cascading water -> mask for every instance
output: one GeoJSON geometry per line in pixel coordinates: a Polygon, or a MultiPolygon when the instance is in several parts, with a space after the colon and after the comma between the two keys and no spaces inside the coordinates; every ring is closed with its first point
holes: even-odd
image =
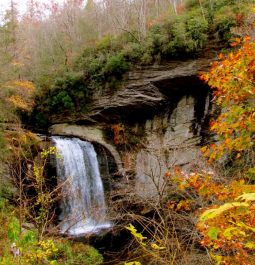
{"type": "Polygon", "coordinates": [[[99,170],[97,155],[92,144],[88,142],[75,138],[65,138],[54,136],[52,139],[61,157],[57,159],[57,171],[58,177],[61,183],[64,183],[62,189],[62,195],[61,208],[62,212],[60,216],[61,224],[61,232],[70,234],[71,235],[79,235],[89,233],[97,233],[100,229],[108,228],[112,225],[106,220],[106,208],[103,185],[99,170]]]}

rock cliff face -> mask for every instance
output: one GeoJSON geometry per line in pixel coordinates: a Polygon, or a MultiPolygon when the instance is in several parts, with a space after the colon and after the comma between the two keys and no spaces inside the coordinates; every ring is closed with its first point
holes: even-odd
{"type": "Polygon", "coordinates": [[[137,68],[129,73],[121,88],[114,92],[110,91],[99,95],[95,95],[95,99],[88,114],[80,120],[80,122],[88,120],[98,122],[113,122],[122,119],[125,121],[130,120],[131,122],[140,117],[144,119],[150,115],[157,113],[163,108],[172,104],[179,100],[184,95],[194,95],[201,92],[201,82],[198,77],[199,71],[204,70],[208,67],[209,63],[208,59],[199,59],[197,60],[190,60],[185,62],[181,61],[174,61],[164,64],[137,68]]]}
{"type": "Polygon", "coordinates": [[[147,197],[153,196],[161,190],[165,171],[179,165],[184,170],[191,170],[197,167],[205,167],[199,150],[199,146],[206,132],[211,105],[210,101],[209,88],[199,80],[198,73],[208,67],[209,63],[208,59],[198,59],[184,62],[177,61],[166,64],[137,69],[129,73],[128,77],[121,88],[114,92],[110,91],[100,95],[95,95],[95,100],[86,116],[78,117],[75,124],[60,124],[52,126],[50,134],[77,136],[101,144],[111,152],[116,161],[120,172],[134,172],[136,193],[147,197]],[[111,128],[112,124],[122,124],[122,143],[114,143],[111,128]]]}

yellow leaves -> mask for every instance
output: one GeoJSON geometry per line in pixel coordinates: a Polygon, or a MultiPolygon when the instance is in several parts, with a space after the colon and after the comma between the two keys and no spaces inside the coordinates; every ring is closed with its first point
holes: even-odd
{"type": "Polygon", "coordinates": [[[243,42],[247,42],[251,40],[251,37],[249,36],[245,36],[243,40],[245,41],[243,42]]]}
{"type": "Polygon", "coordinates": [[[207,231],[209,232],[207,233],[211,241],[212,240],[216,240],[220,231],[221,230],[217,227],[209,227],[211,228],[207,231]]]}
{"type": "Polygon", "coordinates": [[[35,177],[37,183],[40,183],[42,178],[43,178],[43,167],[35,165],[33,169],[35,177]]]}
{"type": "MultiPolygon", "coordinates": [[[[255,229],[254,225],[255,217],[254,213],[255,209],[254,203],[255,197],[255,193],[247,193],[237,197],[234,202],[226,203],[213,209],[206,210],[200,217],[200,220],[196,228],[202,233],[204,237],[202,241],[203,245],[211,249],[211,256],[215,259],[215,254],[218,250],[223,251],[224,255],[220,259],[221,262],[230,261],[225,264],[247,264],[240,261],[239,258],[243,257],[248,258],[254,257],[255,243],[254,239],[255,233],[255,229]],[[242,255],[238,254],[242,252],[242,255]]],[[[236,186],[241,185],[238,187],[246,187],[244,181],[235,182],[236,186]]],[[[254,264],[253,259],[250,264],[254,264]]]]}
{"type": "Polygon", "coordinates": [[[225,154],[235,151],[237,154],[235,159],[240,159],[242,156],[242,152],[249,149],[254,143],[254,136],[255,132],[254,119],[251,118],[255,111],[254,109],[255,95],[254,91],[255,61],[255,42],[251,40],[249,36],[247,36],[242,40],[239,38],[234,39],[232,46],[241,45],[241,46],[237,51],[229,53],[226,57],[222,52],[218,57],[221,61],[213,63],[208,73],[202,74],[201,79],[207,82],[214,90],[214,97],[215,101],[224,111],[218,116],[217,120],[210,124],[210,130],[219,135],[220,136],[220,140],[215,148],[211,148],[211,152],[206,149],[201,149],[209,159],[209,163],[219,159],[225,154]]]}
{"type": "Polygon", "coordinates": [[[30,109],[30,108],[27,103],[27,102],[24,101],[23,98],[22,98],[18,95],[14,95],[9,98],[9,102],[10,102],[16,107],[22,110],[24,110],[29,111],[30,109]]]}
{"type": "Polygon", "coordinates": [[[19,89],[25,90],[30,92],[30,93],[34,91],[35,89],[35,87],[33,83],[27,80],[12,80],[14,81],[10,81],[6,83],[6,86],[10,88],[19,89]]]}
{"type": "MultiPolygon", "coordinates": [[[[144,242],[145,239],[147,239],[147,237],[144,237],[141,233],[137,232],[137,229],[131,224],[129,224],[129,226],[124,227],[132,233],[130,234],[132,234],[143,249],[144,250],[148,251],[148,253],[153,253],[153,255],[157,255],[160,253],[158,252],[166,249],[166,247],[162,246],[161,246],[155,242],[151,243],[147,242],[144,242]]],[[[132,262],[125,263],[125,265],[141,265],[141,263],[136,261],[132,261],[132,262]]],[[[153,238],[154,241],[157,241],[157,237],[153,238]]]]}
{"type": "MultiPolygon", "coordinates": [[[[255,125],[254,120],[255,110],[254,106],[255,98],[255,91],[254,87],[255,79],[255,42],[251,41],[250,37],[246,37],[242,40],[236,37],[231,45],[234,46],[241,45],[237,51],[231,52],[229,55],[219,54],[219,61],[212,64],[209,72],[202,75],[201,79],[207,82],[214,90],[214,100],[219,107],[223,110],[216,120],[210,123],[210,130],[218,136],[218,140],[217,144],[201,148],[202,153],[209,158],[209,162],[213,162],[225,155],[231,154],[231,158],[239,159],[238,163],[240,163],[245,159],[244,155],[251,150],[254,146],[255,125]]],[[[205,210],[200,216],[197,228],[203,236],[202,244],[211,250],[211,255],[217,264],[248,264],[245,260],[249,257],[249,264],[253,264],[255,264],[254,253],[255,255],[255,203],[255,185],[247,185],[244,180],[237,181],[233,181],[227,184],[220,184],[210,180],[202,180],[202,176],[195,181],[187,181],[199,196],[210,202],[216,201],[216,204],[223,200],[224,204],[219,206],[214,206],[210,209],[205,210]],[[222,256],[214,255],[222,252],[222,256]]],[[[247,176],[252,177],[254,174],[248,171],[247,176]]]]}
{"type": "Polygon", "coordinates": [[[191,211],[190,200],[182,200],[178,202],[176,201],[170,201],[172,200],[168,201],[166,205],[168,209],[172,209],[178,212],[179,211],[190,211],[190,209],[191,211]]]}
{"type": "Polygon", "coordinates": [[[218,265],[222,264],[223,257],[219,255],[215,255],[211,254],[212,258],[216,261],[216,264],[214,265],[218,265]]]}
{"type": "Polygon", "coordinates": [[[47,262],[47,264],[56,265],[57,263],[57,261],[52,259],[53,256],[56,255],[59,250],[58,249],[52,239],[48,239],[48,240],[39,241],[38,244],[31,248],[32,251],[29,252],[25,254],[25,256],[27,264],[32,264],[45,263],[46,260],[47,262]]]}
{"type": "Polygon", "coordinates": [[[255,249],[255,242],[251,241],[247,242],[244,246],[246,248],[253,250],[255,249]]]}
{"type": "Polygon", "coordinates": [[[206,146],[202,146],[204,147],[200,148],[201,152],[206,156],[210,155],[209,154],[209,148],[206,146]]]}
{"type": "Polygon", "coordinates": [[[176,205],[176,202],[174,201],[168,201],[166,205],[168,209],[174,209],[176,205]]]}
{"type": "Polygon", "coordinates": [[[221,60],[225,58],[225,55],[223,53],[219,53],[218,58],[221,60]]]}
{"type": "Polygon", "coordinates": [[[186,211],[190,211],[191,210],[190,205],[190,201],[188,200],[181,200],[177,205],[177,206],[176,210],[178,211],[182,210],[186,211]]]}
{"type": "Polygon", "coordinates": [[[242,195],[237,197],[236,200],[244,201],[246,202],[255,201],[255,193],[245,193],[247,194],[242,194],[242,195]]]}
{"type": "Polygon", "coordinates": [[[55,244],[52,239],[49,239],[45,241],[40,241],[38,244],[42,249],[43,250],[45,251],[50,250],[50,252],[57,252],[58,250],[55,244]]]}
{"type": "Polygon", "coordinates": [[[242,156],[241,155],[239,152],[236,156],[236,159],[238,159],[242,156]]]}
{"type": "MultiPolygon", "coordinates": [[[[212,199],[220,201],[233,200],[237,197],[245,193],[255,193],[255,185],[250,185],[246,184],[244,179],[238,180],[239,181],[234,180],[227,185],[221,183],[217,183],[212,177],[214,172],[206,172],[200,173],[201,174],[195,173],[191,173],[190,175],[186,175],[181,172],[177,175],[173,176],[172,180],[175,185],[176,183],[176,188],[181,192],[188,189],[188,188],[192,188],[198,195],[204,199],[212,199]]],[[[176,209],[178,202],[170,200],[167,204],[167,208],[176,209]]],[[[193,203],[187,200],[182,200],[190,204],[193,203]]],[[[180,205],[181,207],[182,201],[180,205]]]]}
{"type": "Polygon", "coordinates": [[[54,146],[52,146],[46,149],[42,149],[44,150],[40,153],[41,157],[42,158],[44,159],[51,155],[58,155],[58,151],[56,147],[54,146]]]}
{"type": "Polygon", "coordinates": [[[232,239],[232,235],[233,236],[240,233],[241,232],[240,229],[239,229],[236,227],[229,227],[224,231],[223,236],[226,237],[227,240],[231,240],[232,239]]]}
{"type": "Polygon", "coordinates": [[[124,227],[131,232],[131,233],[135,238],[141,245],[146,245],[143,241],[148,238],[146,237],[145,237],[140,233],[138,233],[136,228],[131,224],[129,224],[129,226],[124,227]]]}
{"type": "Polygon", "coordinates": [[[16,108],[26,111],[30,111],[32,108],[34,103],[32,99],[32,96],[35,90],[35,87],[33,83],[27,80],[14,80],[6,83],[3,87],[4,87],[9,90],[10,96],[8,97],[8,101],[16,108]]]}
{"type": "Polygon", "coordinates": [[[151,245],[152,249],[157,250],[162,250],[167,249],[165,247],[161,247],[156,244],[157,243],[152,243],[151,245]]]}
{"type": "Polygon", "coordinates": [[[247,230],[249,230],[255,233],[255,228],[252,227],[242,222],[238,222],[236,225],[239,227],[244,228],[247,230]]]}
{"type": "Polygon", "coordinates": [[[218,208],[206,210],[200,217],[199,220],[203,222],[213,218],[217,217],[222,214],[222,213],[235,207],[249,207],[249,204],[244,202],[233,202],[231,203],[226,203],[221,206],[218,207],[218,208]]]}

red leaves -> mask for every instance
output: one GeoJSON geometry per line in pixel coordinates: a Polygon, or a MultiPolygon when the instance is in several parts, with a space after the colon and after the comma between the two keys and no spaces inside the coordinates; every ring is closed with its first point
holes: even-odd
{"type": "Polygon", "coordinates": [[[168,170],[165,174],[165,177],[170,177],[171,175],[171,174],[168,170]]]}

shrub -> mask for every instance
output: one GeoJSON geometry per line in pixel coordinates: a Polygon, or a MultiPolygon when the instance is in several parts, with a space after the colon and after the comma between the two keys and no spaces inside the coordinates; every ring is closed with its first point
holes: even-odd
{"type": "Polygon", "coordinates": [[[105,54],[100,54],[102,53],[98,54],[96,58],[92,58],[90,62],[89,60],[87,67],[85,68],[89,75],[91,79],[97,80],[99,82],[103,80],[104,74],[102,70],[102,69],[105,64],[107,59],[105,54]]]}
{"type": "Polygon", "coordinates": [[[220,39],[227,40],[228,40],[232,37],[231,28],[237,25],[236,22],[236,16],[233,11],[231,7],[227,6],[225,7],[224,7],[218,12],[217,13],[214,20],[214,25],[216,33],[220,39]]]}
{"type": "Polygon", "coordinates": [[[137,62],[141,58],[143,54],[143,50],[142,46],[138,43],[132,42],[128,43],[126,43],[123,48],[123,52],[122,50],[124,57],[128,60],[126,61],[132,62],[130,63],[137,62]]]}
{"type": "Polygon", "coordinates": [[[77,243],[72,245],[72,252],[75,264],[76,263],[77,263],[89,265],[98,265],[102,264],[103,260],[103,258],[101,254],[94,248],[92,246],[81,244],[83,243],[77,243]]]}
{"type": "Polygon", "coordinates": [[[67,73],[64,77],[57,79],[53,85],[50,90],[45,90],[41,95],[37,97],[36,101],[37,103],[37,107],[32,114],[32,118],[41,123],[40,118],[47,126],[48,122],[47,120],[51,112],[58,114],[62,112],[67,113],[74,111],[79,111],[86,110],[91,99],[92,95],[92,88],[88,87],[85,83],[83,74],[79,73],[67,73]]]}
{"type": "Polygon", "coordinates": [[[179,202],[170,201],[167,206],[178,210],[180,206],[191,209],[195,212],[200,215],[197,225],[197,230],[201,233],[202,237],[200,241],[201,245],[207,248],[212,258],[218,265],[223,264],[229,265],[250,264],[254,264],[254,251],[255,247],[254,236],[254,202],[255,198],[254,196],[255,186],[246,183],[244,179],[238,180],[234,180],[230,182],[221,178],[216,180],[212,172],[205,172],[199,173],[193,173],[189,175],[179,172],[173,175],[169,174],[169,177],[173,183],[177,184],[176,191],[182,192],[182,197],[187,199],[179,202]],[[186,201],[186,207],[184,203],[186,201]]]}
{"type": "Polygon", "coordinates": [[[141,60],[141,64],[146,65],[151,64],[153,62],[153,58],[151,54],[146,52],[145,52],[142,57],[141,60]]]}
{"type": "Polygon", "coordinates": [[[74,108],[74,104],[72,99],[69,95],[67,91],[62,91],[60,90],[58,94],[52,97],[52,103],[51,101],[52,108],[54,108],[58,109],[63,107],[69,110],[75,109],[74,108]]]}
{"type": "Polygon", "coordinates": [[[122,53],[116,53],[118,54],[111,55],[108,58],[106,63],[103,69],[105,76],[114,76],[118,78],[121,78],[123,74],[129,70],[129,65],[124,56],[122,53]]]}
{"type": "Polygon", "coordinates": [[[108,53],[109,51],[113,51],[117,52],[122,49],[122,38],[125,38],[126,35],[122,36],[122,35],[116,37],[114,36],[108,35],[106,36],[105,36],[101,39],[96,42],[96,50],[102,52],[104,52],[108,53]]]}
{"type": "Polygon", "coordinates": [[[57,241],[56,245],[58,249],[58,251],[55,256],[56,261],[57,260],[63,264],[69,264],[84,265],[82,264],[91,265],[99,265],[103,263],[103,257],[94,247],[81,243],[70,242],[67,240],[61,239],[57,241]]]}
{"type": "Polygon", "coordinates": [[[191,39],[194,44],[194,46],[192,50],[198,50],[203,48],[207,42],[207,36],[208,26],[208,22],[201,16],[192,15],[187,21],[187,29],[188,35],[191,39]]]}

